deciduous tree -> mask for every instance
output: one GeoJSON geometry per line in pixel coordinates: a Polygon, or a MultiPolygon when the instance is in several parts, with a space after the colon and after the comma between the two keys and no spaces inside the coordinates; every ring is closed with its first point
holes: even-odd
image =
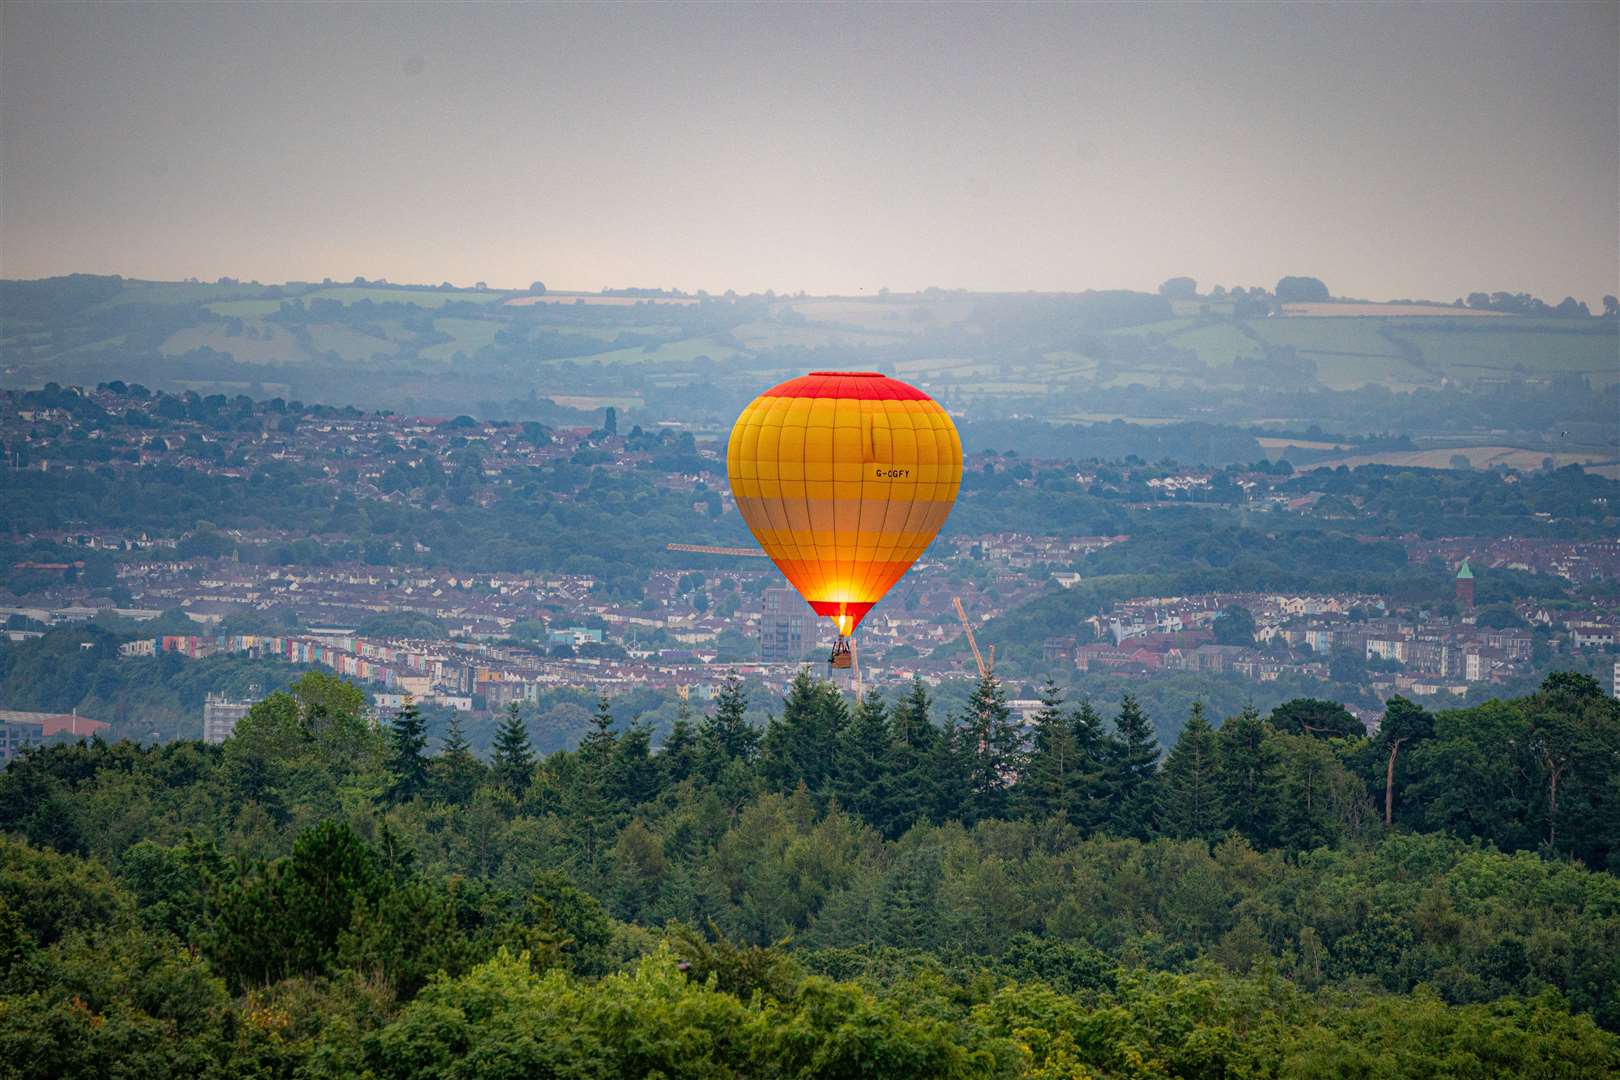
{"type": "Polygon", "coordinates": [[[1386,755],[1383,807],[1385,826],[1393,825],[1398,758],[1403,747],[1410,748],[1414,743],[1432,736],[1434,724],[1432,715],[1403,697],[1395,696],[1386,703],[1385,713],[1379,728],[1377,742],[1386,755]]]}

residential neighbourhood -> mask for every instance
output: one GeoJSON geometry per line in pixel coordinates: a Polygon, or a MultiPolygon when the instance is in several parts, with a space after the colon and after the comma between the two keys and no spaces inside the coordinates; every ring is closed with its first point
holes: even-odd
{"type": "MultiPolygon", "coordinates": [[[[124,385],[57,392],[62,407],[39,406],[41,396],[0,392],[0,445],[12,473],[144,477],[166,469],[234,484],[292,469],[303,484],[405,509],[421,504],[423,478],[444,485],[451,500],[438,549],[414,536],[352,542],[339,513],[314,530],[187,520],[178,530],[57,520],[23,535],[0,590],[0,626],[16,642],[66,624],[112,620],[125,629],[121,656],[240,656],[328,668],[365,686],[383,712],[412,700],[488,715],[562,687],[615,695],[638,689],[705,700],[732,674],[781,688],[804,663],[819,664],[831,639],[769,561],[715,541],[741,536],[716,433],[663,427],[620,432],[611,408],[596,429],[306,407],[294,402],[159,395],[124,385]],[[488,569],[488,556],[461,559],[456,523],[510,504],[517,486],[559,510],[591,498],[614,478],[655,491],[712,531],[638,537],[652,564],[614,573],[488,569]]],[[[1442,606],[1364,592],[1252,591],[1130,596],[1063,614],[1062,596],[1087,592],[1093,557],[1132,540],[1130,532],[976,531],[952,526],[860,628],[859,677],[871,688],[968,678],[974,667],[953,602],[981,629],[1038,598],[1055,596],[1059,633],[1034,642],[1046,671],[1134,680],[1175,672],[1259,683],[1358,683],[1375,697],[1462,698],[1473,688],[1524,680],[1555,655],[1614,649],[1620,610],[1600,585],[1620,578],[1620,541],[1547,535],[1505,538],[1398,536],[1409,565],[1456,573],[1455,595],[1442,606]],[[1476,607],[1475,578],[1504,572],[1551,576],[1586,594],[1576,602],[1525,598],[1476,607]],[[1218,621],[1234,608],[1245,612],[1243,634],[1219,633],[1218,621]]],[[[1091,466],[983,452],[969,462],[1022,490],[1060,475],[1147,513],[1219,496],[1258,514],[1290,518],[1322,512],[1324,494],[1261,462],[1253,471],[1147,465],[1091,466]]]]}

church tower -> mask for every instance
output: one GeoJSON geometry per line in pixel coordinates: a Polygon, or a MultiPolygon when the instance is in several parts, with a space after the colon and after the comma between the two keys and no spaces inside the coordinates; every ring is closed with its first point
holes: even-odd
{"type": "Polygon", "coordinates": [[[1465,611],[1472,609],[1474,605],[1474,576],[1465,557],[1457,573],[1455,583],[1455,596],[1458,607],[1465,611]]]}

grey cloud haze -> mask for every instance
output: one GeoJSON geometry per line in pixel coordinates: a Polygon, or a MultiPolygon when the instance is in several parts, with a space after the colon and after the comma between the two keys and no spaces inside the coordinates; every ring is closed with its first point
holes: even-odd
{"type": "Polygon", "coordinates": [[[1151,287],[1172,273],[1230,285],[1271,284],[1283,273],[1317,274],[1343,295],[1449,299],[1471,288],[1507,289],[1595,300],[1619,280],[1620,4],[894,6],[600,5],[9,5],[0,6],[0,275],[19,278],[88,270],[154,278],[231,275],[270,281],[328,276],[591,288],[622,284],[848,292],[933,285],[998,290],[1151,287]]]}

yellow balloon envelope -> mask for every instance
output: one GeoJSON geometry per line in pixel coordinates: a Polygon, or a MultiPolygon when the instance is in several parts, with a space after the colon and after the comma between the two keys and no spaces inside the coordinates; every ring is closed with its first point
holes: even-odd
{"type": "Polygon", "coordinates": [[[876,372],[815,372],[766,390],[743,410],[732,430],[727,457],[729,479],[739,510],[761,547],[817,614],[831,617],[841,635],[847,635],[920,556],[941,529],[959,492],[963,465],[960,438],[946,411],[920,390],[876,372]]]}

